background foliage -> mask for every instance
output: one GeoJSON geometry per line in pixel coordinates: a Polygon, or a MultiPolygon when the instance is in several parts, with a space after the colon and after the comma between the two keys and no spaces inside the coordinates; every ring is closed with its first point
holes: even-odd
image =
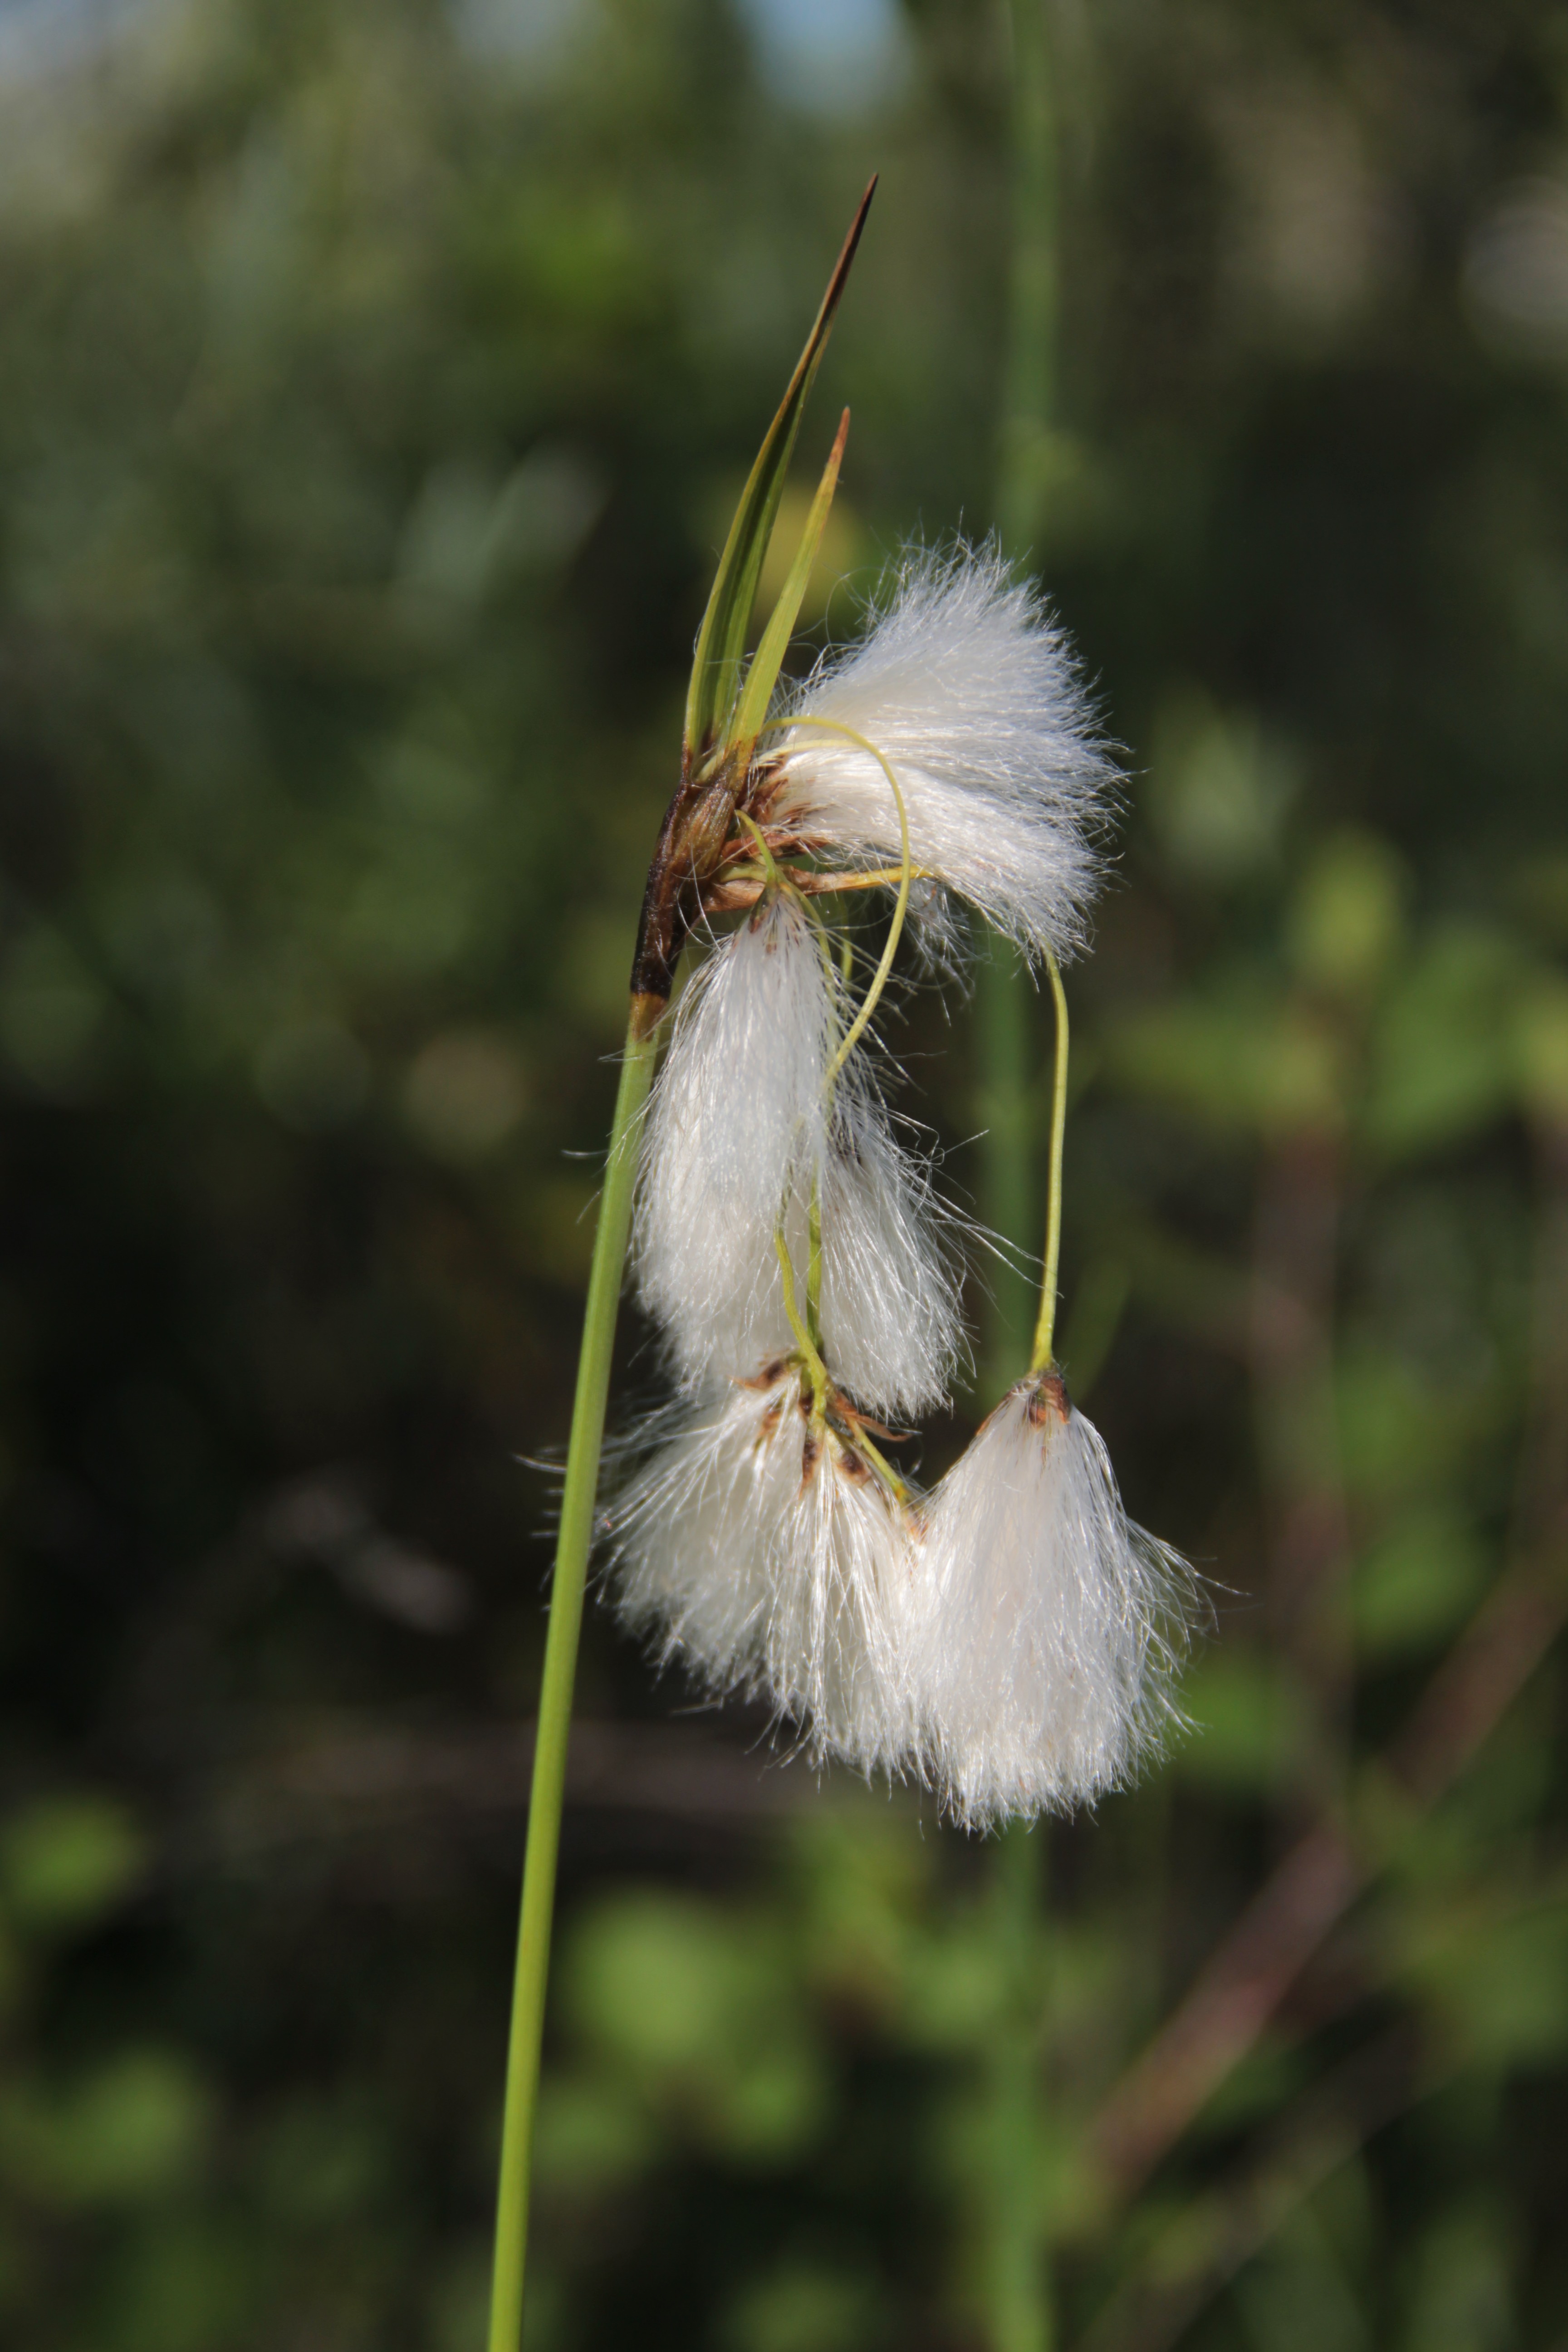
{"type": "MultiPolygon", "coordinates": [[[[902,537],[986,527],[995,477],[1008,244],[1006,22],[981,0],[813,8],[801,0],[219,0],[80,12],[15,1],[0,16],[0,1456],[5,1564],[0,1595],[0,2339],[32,2352],[468,2352],[479,2344],[549,1483],[522,1464],[561,1441],[640,872],[672,777],[685,669],[715,545],[867,170],[885,177],[802,454],[847,399],[856,419],[815,625],[837,633],[902,537]]],[[[1197,1735],[1144,1790],[1029,1843],[1032,1914],[1007,1905],[993,1853],[886,1798],[773,1760],[754,1721],[693,1716],[599,1620],[584,1654],[546,2106],[532,2352],[637,2340],[754,2352],[1011,2345],[996,2264],[1009,2199],[1047,2256],[1062,2345],[1490,2352],[1563,2344],[1568,1943],[1558,1631],[1568,1593],[1568,16],[1555,5],[1110,0],[1055,12],[1062,369],[1053,423],[1012,456],[1034,498],[1036,558],[1095,674],[1132,774],[1121,877],[1074,992],[1079,1093],[1069,1134],[1065,1352],[1140,1515],[1203,1564],[1215,1616],[1188,1691],[1197,1735]]],[[[906,1036],[958,1190],[978,1180],[968,1005],[912,1005],[906,1036]]],[[[620,1395],[652,1392],[656,1371],[629,1316],[620,1395]]]]}

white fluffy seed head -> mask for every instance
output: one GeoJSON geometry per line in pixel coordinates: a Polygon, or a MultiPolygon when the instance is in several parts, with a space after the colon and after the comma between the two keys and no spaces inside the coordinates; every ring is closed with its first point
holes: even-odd
{"type": "Polygon", "coordinates": [[[911,1416],[942,1402],[963,1340],[960,1286],[927,1166],[899,1146],[861,1048],[828,1091],[826,1073],[847,1013],[810,918],[797,903],[781,897],[710,954],[682,998],[647,1117],[633,1247],[641,1300],[663,1328],[675,1375],[686,1391],[794,1347],[774,1238],[782,1223],[804,1305],[813,1181],[820,1188],[823,1346],[836,1380],[871,1412],[911,1416]]]}
{"type": "MultiPolygon", "coordinates": [[[[1068,642],[1030,587],[1016,580],[994,546],[907,555],[892,598],[856,647],[826,656],[781,714],[845,725],[875,744],[892,769],[906,800],[913,861],[1037,958],[1048,952],[1064,963],[1086,945],[1088,909],[1101,879],[1096,844],[1117,779],[1068,642]]],[[[897,864],[901,847],[896,804],[880,764],[855,745],[805,725],[774,737],[782,767],[765,821],[853,863],[897,864]]],[[[941,902],[915,919],[941,926],[941,902]]]]}
{"type": "Polygon", "coordinates": [[[811,1422],[810,1393],[795,1366],[783,1362],[710,1394],[689,1408],[680,1427],[630,1481],[606,1518],[621,1616],[657,1644],[661,1662],[682,1661],[716,1696],[736,1690],[766,1700],[779,1719],[795,1723],[816,1760],[843,1759],[863,1772],[900,1769],[913,1747],[902,1632],[910,1609],[910,1517],[843,1429],[811,1422]]]}
{"type": "Polygon", "coordinates": [[[925,1507],[920,1608],[910,1633],[910,1664],[923,1745],[945,1808],[963,1826],[982,1829],[1018,1815],[1068,1810],[1125,1783],[1177,1715],[1170,1693],[1190,1607],[1191,1574],[1180,1558],[1127,1518],[1100,1433],[1068,1402],[1058,1379],[1049,1374],[1028,1378],[1007,1395],[925,1507]]]}

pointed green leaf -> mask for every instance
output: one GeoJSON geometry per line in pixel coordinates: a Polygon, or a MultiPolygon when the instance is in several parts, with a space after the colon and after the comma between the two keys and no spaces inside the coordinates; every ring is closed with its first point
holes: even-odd
{"type": "Polygon", "coordinates": [[[727,724],[739,688],[747,626],[802,413],[828,336],[877,184],[873,177],[852,222],[816,320],[783,401],[764,439],[735,514],[698,639],[687,703],[684,748],[687,769],[692,771],[719,739],[732,732],[727,724]]]}
{"type": "Polygon", "coordinates": [[[742,761],[747,761],[767,715],[769,703],[792,635],[834,498],[849,424],[849,410],[846,408],[794,562],[746,677],[740,704],[726,739],[728,747],[739,749],[742,761]]]}

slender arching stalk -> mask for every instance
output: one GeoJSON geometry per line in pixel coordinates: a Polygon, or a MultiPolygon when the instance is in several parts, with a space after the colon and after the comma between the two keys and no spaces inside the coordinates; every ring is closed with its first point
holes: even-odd
{"type": "Polygon", "coordinates": [[[885,989],[906,919],[913,875],[910,832],[905,798],[889,761],[872,741],[856,730],[837,721],[796,715],[769,721],[764,731],[806,727],[833,734],[864,751],[879,763],[895,801],[900,833],[900,865],[897,870],[898,892],[888,938],[873,978],[855,1018],[838,1045],[826,1076],[825,1086],[831,1089],[868,1024],[885,989]]]}
{"type": "Polygon", "coordinates": [[[831,1383],[811,1331],[799,1312],[793,1265],[782,1227],[775,1235],[775,1248],[780,1268],[783,1297],[786,1317],[812,1386],[816,1413],[823,1414],[831,1383]]]}
{"type": "Polygon", "coordinates": [[[489,2352],[517,2352],[521,2335],[531,2152],[572,1698],[599,1472],[616,1314],[631,1223],[638,1128],[658,1054],[657,1034],[641,1034],[635,1016],[626,1038],[594,1247],[557,1542],[534,1758],[506,2079],[489,2352]]]}
{"type": "Polygon", "coordinates": [[[1062,1178],[1067,1103],[1069,1027],[1067,1003],[1059,969],[1054,958],[1047,959],[1055,1007],[1056,1035],[1048,1168],[1047,1224],[1042,1289],[1030,1368],[1035,1372],[1046,1371],[1052,1363],[1058,1296],[1062,1199],[1062,1178]]]}

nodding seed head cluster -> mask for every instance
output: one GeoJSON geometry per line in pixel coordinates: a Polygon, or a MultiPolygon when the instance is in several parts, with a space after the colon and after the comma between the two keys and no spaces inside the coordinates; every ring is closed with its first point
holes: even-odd
{"type": "Polygon", "coordinates": [[[958,1265],[929,1162],[894,1129],[868,1025],[907,910],[929,950],[950,962],[963,946],[961,904],[978,910],[1033,958],[1059,965],[1081,949],[1100,867],[1095,845],[1116,780],[1063,635],[993,548],[907,557],[892,596],[855,648],[824,661],[768,722],[736,793],[732,829],[702,880],[700,913],[748,912],[711,950],[679,1002],[645,1123],[633,1249],[641,1298],[662,1329],[680,1402],[607,1515],[621,1612],[716,1692],[746,1691],[796,1725],[813,1755],[929,1781],[952,1816],[973,1828],[1091,1799],[1126,1780],[1166,1721],[1185,1589],[1183,1563],[1126,1517],[1102,1442],[1046,1360],[1013,1389],[934,1491],[921,1497],[887,1460],[885,1423],[942,1404],[964,1345],[958,1265]],[[897,894],[889,947],[858,1010],[826,909],[867,887],[897,894]]]}

